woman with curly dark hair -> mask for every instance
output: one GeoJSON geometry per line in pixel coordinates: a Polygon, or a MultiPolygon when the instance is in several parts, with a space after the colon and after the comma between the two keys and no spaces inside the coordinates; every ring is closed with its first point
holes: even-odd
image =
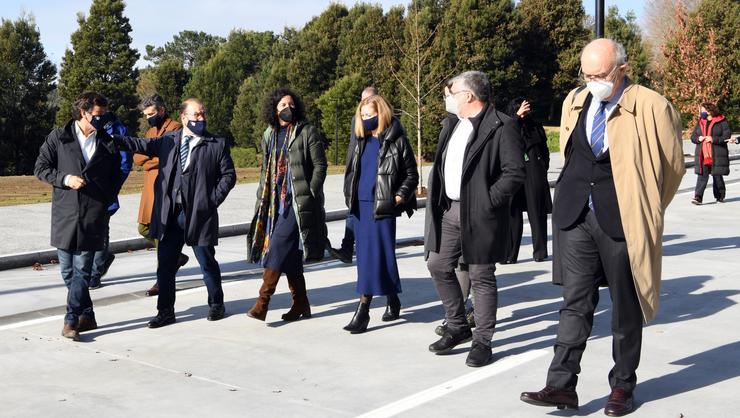
{"type": "Polygon", "coordinates": [[[714,103],[706,102],[701,105],[699,122],[692,133],[691,140],[696,145],[695,154],[695,172],[698,176],[692,203],[696,205],[702,205],[704,193],[710,174],[713,178],[713,195],[718,203],[724,203],[726,189],[723,176],[729,174],[729,153],[727,145],[731,136],[731,129],[725,117],[714,103]]]}
{"type": "Polygon", "coordinates": [[[274,293],[281,274],[286,274],[293,301],[292,308],[281,317],[286,321],[293,321],[303,318],[310,318],[311,314],[303,271],[303,261],[316,261],[322,259],[327,240],[323,188],[327,167],[325,152],[325,142],[318,131],[306,120],[303,103],[297,95],[288,89],[277,89],[266,98],[263,108],[263,119],[268,125],[262,137],[262,168],[255,209],[255,213],[247,239],[248,262],[261,263],[264,268],[262,285],[256,302],[246,315],[259,320],[265,321],[270,298],[274,293]]]}

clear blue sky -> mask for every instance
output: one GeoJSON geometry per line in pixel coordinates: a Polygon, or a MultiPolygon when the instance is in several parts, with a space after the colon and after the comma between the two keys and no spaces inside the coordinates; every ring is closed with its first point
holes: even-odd
{"type": "MultiPolygon", "coordinates": [[[[327,0],[287,0],[275,1],[253,0],[232,1],[222,0],[180,0],[176,1],[128,0],[125,13],[132,26],[133,45],[143,57],[146,44],[162,45],[182,30],[197,30],[226,37],[233,28],[281,32],[285,26],[300,27],[313,17],[321,13],[331,2],[327,0]]],[[[69,43],[71,33],[77,29],[76,16],[78,12],[88,13],[91,0],[1,0],[0,5],[0,18],[15,20],[24,12],[33,15],[39,28],[46,53],[54,63],[59,64],[69,43]]],[[[631,8],[640,20],[644,2],[636,0],[606,0],[606,9],[611,5],[618,5],[622,14],[631,8]]],[[[408,1],[396,0],[369,0],[369,2],[382,4],[386,10],[397,4],[406,5],[408,1]]],[[[593,15],[595,4],[594,0],[584,0],[585,13],[593,15]]],[[[351,6],[356,0],[339,1],[351,6]]],[[[139,65],[147,64],[141,59],[139,65]]]]}

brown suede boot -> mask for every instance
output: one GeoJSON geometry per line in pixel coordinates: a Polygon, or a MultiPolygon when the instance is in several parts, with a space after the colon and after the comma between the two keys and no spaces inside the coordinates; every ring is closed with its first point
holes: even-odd
{"type": "Polygon", "coordinates": [[[288,275],[287,277],[293,301],[290,310],[281,316],[284,321],[295,321],[302,318],[307,319],[311,317],[311,311],[309,301],[307,297],[306,284],[303,274],[296,275],[288,275]]]}
{"type": "Polygon", "coordinates": [[[61,333],[63,337],[70,339],[74,341],[79,341],[80,335],[78,331],[78,326],[76,325],[71,325],[65,322],[61,333]]]}
{"type": "Polygon", "coordinates": [[[262,321],[265,320],[268,309],[269,302],[271,297],[274,293],[281,274],[282,272],[268,268],[265,268],[263,274],[263,282],[259,292],[259,296],[254,305],[247,313],[248,316],[262,321]]]}

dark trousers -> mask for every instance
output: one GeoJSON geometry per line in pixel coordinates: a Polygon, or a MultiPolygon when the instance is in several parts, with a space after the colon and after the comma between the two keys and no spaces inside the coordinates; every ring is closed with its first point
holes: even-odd
{"type": "MultiPolygon", "coordinates": [[[[465,315],[465,300],[468,296],[463,294],[455,270],[462,254],[461,245],[460,214],[460,202],[453,202],[451,208],[443,215],[441,228],[440,247],[439,252],[430,252],[427,263],[428,268],[431,274],[438,294],[445,310],[445,318],[449,329],[453,332],[469,327],[465,315]]],[[[477,342],[489,345],[493,335],[496,321],[497,301],[497,286],[495,274],[495,264],[467,264],[469,277],[475,300],[475,310],[474,317],[476,325],[473,338],[477,342]]]]}
{"type": "Polygon", "coordinates": [[[554,350],[555,354],[548,372],[547,384],[557,388],[575,390],[581,358],[592,330],[594,312],[599,300],[599,282],[605,277],[612,302],[612,356],[615,363],[608,376],[611,388],[620,387],[631,393],[636,383],[636,372],[640,358],[643,319],[632,276],[626,244],[623,240],[614,240],[601,229],[593,212],[588,209],[583,220],[570,229],[558,231],[557,252],[563,271],[563,305],[560,311],[560,319],[554,350]]]}
{"type": "MultiPolygon", "coordinates": [[[[158,244],[157,249],[158,266],[157,271],[157,282],[159,286],[159,292],[157,306],[157,310],[174,310],[176,288],[175,283],[175,278],[178,267],[178,259],[185,242],[184,223],[184,213],[179,209],[175,215],[170,217],[164,237],[158,244]]],[[[215,258],[215,246],[191,246],[199,263],[208,294],[208,306],[213,307],[223,305],[223,294],[220,267],[215,258]]]]}
{"type": "Polygon", "coordinates": [[[106,231],[104,241],[104,246],[101,250],[95,251],[94,256],[92,270],[92,277],[99,279],[103,276],[102,275],[107,260],[110,256],[109,245],[110,228],[107,224],[106,231]]]}
{"type": "Polygon", "coordinates": [[[62,277],[68,290],[67,301],[67,312],[64,319],[65,323],[75,326],[78,322],[79,316],[84,314],[92,317],[94,316],[93,305],[89,292],[89,284],[95,251],[70,251],[62,249],[58,249],[58,258],[62,277]]]}
{"type": "MultiPolygon", "coordinates": [[[[533,257],[535,260],[540,259],[544,259],[548,257],[547,244],[547,214],[541,214],[528,212],[528,219],[531,231],[533,248],[533,257]]],[[[514,209],[510,216],[510,231],[511,235],[510,239],[511,247],[507,261],[513,262],[517,261],[523,233],[523,212],[514,209]]]]}
{"type": "MultiPolygon", "coordinates": [[[[700,201],[703,200],[704,191],[708,183],[709,176],[711,175],[711,166],[704,165],[702,169],[702,174],[697,174],[697,181],[695,189],[695,195],[700,201]]],[[[716,200],[725,199],[726,189],[724,180],[722,175],[712,175],[713,181],[713,194],[716,200]]]]}
{"type": "Polygon", "coordinates": [[[346,218],[345,227],[345,234],[342,240],[341,246],[341,250],[347,251],[351,253],[354,249],[355,241],[354,224],[353,215],[349,211],[346,218]]]}

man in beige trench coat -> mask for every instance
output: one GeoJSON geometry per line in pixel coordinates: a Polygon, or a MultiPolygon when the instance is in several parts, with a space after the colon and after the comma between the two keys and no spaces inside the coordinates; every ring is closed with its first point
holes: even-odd
{"type": "Polygon", "coordinates": [[[643,323],[654,319],[660,291],[663,223],[665,210],[676,192],[685,171],[682,153],[680,116],[666,99],[654,91],[632,83],[626,76],[627,61],[623,46],[607,39],[596,39],[586,46],[581,55],[581,70],[586,86],[572,91],[563,104],[560,132],[560,148],[566,160],[556,186],[552,220],[554,245],[553,282],[563,285],[563,301],[552,363],[549,368],[545,388],[538,392],[523,392],[520,399],[529,404],[578,409],[578,398],[575,390],[582,355],[592,328],[594,311],[598,302],[598,285],[607,285],[612,299],[612,325],[614,366],[609,374],[611,393],[603,411],[609,416],[621,416],[633,411],[633,393],[640,356],[643,323]]]}

